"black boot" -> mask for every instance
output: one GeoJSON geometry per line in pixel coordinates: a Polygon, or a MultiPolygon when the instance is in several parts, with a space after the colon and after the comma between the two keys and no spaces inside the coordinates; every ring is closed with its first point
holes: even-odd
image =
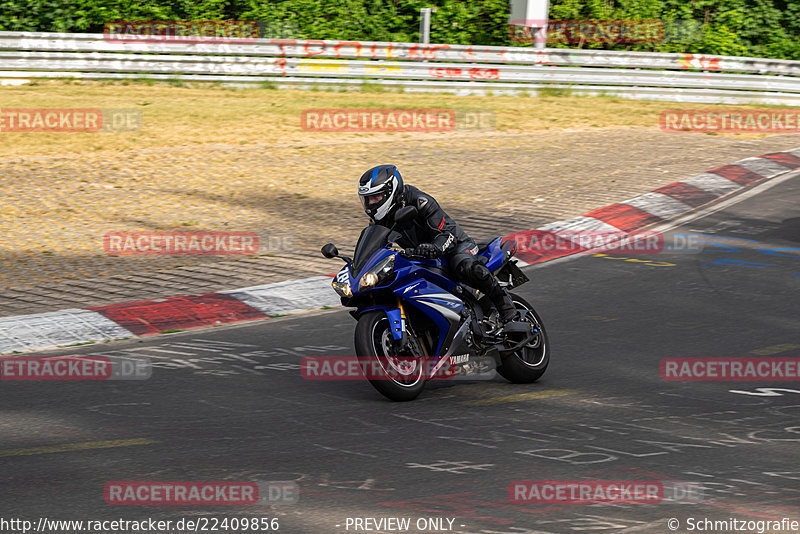
{"type": "Polygon", "coordinates": [[[505,324],[517,319],[518,314],[511,297],[496,281],[495,284],[488,296],[498,310],[501,323],[505,324]]]}
{"type": "Polygon", "coordinates": [[[514,305],[511,297],[499,283],[497,279],[488,269],[482,261],[473,258],[472,261],[464,261],[459,264],[461,271],[460,277],[465,280],[474,287],[480,290],[487,295],[499,312],[500,322],[504,325],[517,319],[517,311],[514,305]]]}

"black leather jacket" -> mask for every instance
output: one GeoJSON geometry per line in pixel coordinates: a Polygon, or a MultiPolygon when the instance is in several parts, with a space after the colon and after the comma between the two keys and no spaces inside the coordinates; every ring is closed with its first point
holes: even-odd
{"type": "MultiPolygon", "coordinates": [[[[395,229],[403,234],[403,239],[398,244],[405,247],[414,247],[423,243],[432,243],[442,255],[447,255],[464,252],[470,249],[476,249],[474,242],[458,224],[444,212],[433,197],[410,185],[405,185],[401,198],[400,207],[412,205],[418,209],[418,216],[409,226],[395,229]]],[[[386,226],[393,226],[393,215],[378,223],[386,226]]]]}

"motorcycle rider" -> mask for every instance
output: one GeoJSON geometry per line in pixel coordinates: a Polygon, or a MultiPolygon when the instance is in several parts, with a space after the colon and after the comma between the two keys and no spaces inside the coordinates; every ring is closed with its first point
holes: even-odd
{"type": "Polygon", "coordinates": [[[454,279],[480,290],[488,296],[498,310],[501,322],[505,324],[515,320],[518,315],[510,295],[500,286],[496,278],[476,256],[479,250],[475,243],[454,220],[445,213],[434,198],[413,186],[404,184],[401,174],[395,165],[380,165],[366,171],[360,178],[358,192],[365,211],[374,223],[391,228],[394,224],[394,215],[397,209],[406,206],[415,206],[418,214],[415,220],[405,227],[396,229],[413,245],[413,255],[431,259],[445,256],[454,279]]]}

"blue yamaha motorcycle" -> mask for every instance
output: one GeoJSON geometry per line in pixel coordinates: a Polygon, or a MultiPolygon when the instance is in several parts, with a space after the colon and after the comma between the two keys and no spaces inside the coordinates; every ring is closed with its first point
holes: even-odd
{"type": "MultiPolygon", "coordinates": [[[[371,225],[362,231],[352,258],[341,256],[331,242],[322,248],[323,257],[343,259],[347,265],[333,278],[332,285],[346,307],[355,307],[350,313],[356,319],[355,346],[362,368],[379,369],[379,373],[365,373],[366,377],[379,392],[393,401],[411,401],[420,394],[427,380],[494,370],[513,383],[529,383],[541,378],[549,363],[549,341],[541,319],[531,305],[518,295],[510,293],[518,312],[518,321],[503,327],[499,321],[498,313],[487,296],[473,288],[449,279],[445,258],[421,259],[396,245],[402,234],[385,226],[371,225]]],[[[508,291],[528,281],[512,258],[516,250],[516,241],[499,238],[479,245],[478,257],[508,291]]],[[[408,206],[398,210],[394,218],[398,226],[416,218],[416,207],[408,206]]]]}

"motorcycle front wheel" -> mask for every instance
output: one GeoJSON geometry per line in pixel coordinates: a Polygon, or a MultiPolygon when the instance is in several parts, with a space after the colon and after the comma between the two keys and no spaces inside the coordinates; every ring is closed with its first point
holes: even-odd
{"type": "Polygon", "coordinates": [[[424,356],[396,353],[389,320],[383,311],[375,310],[363,314],[359,317],[355,331],[355,346],[357,356],[361,362],[362,369],[367,369],[366,377],[375,389],[383,395],[393,401],[409,401],[414,399],[420,394],[424,387],[426,376],[424,368],[424,356]]]}

